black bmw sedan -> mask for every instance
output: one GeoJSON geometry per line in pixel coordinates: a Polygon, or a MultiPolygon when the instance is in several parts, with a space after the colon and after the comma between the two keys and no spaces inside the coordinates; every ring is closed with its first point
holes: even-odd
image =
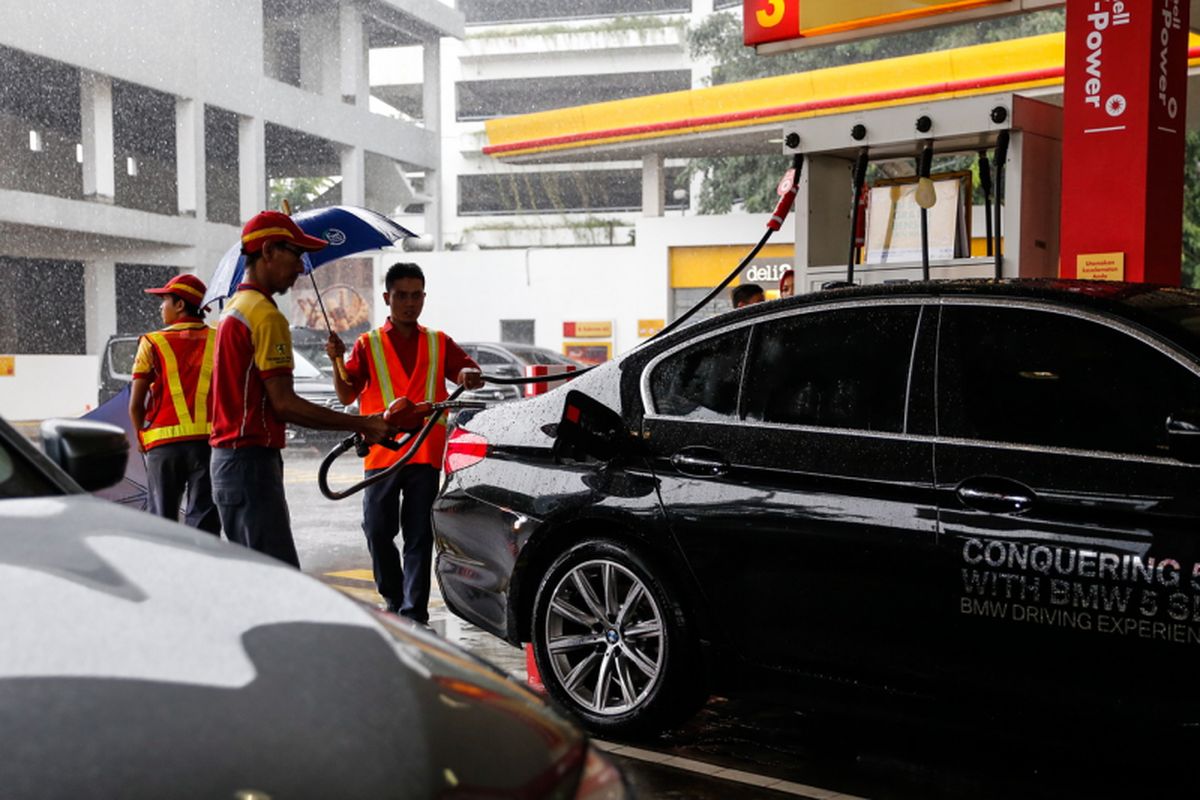
{"type": "Polygon", "coordinates": [[[446,484],[434,510],[441,591],[456,614],[514,643],[531,641],[549,693],[593,730],[617,734],[658,729],[684,717],[713,690],[862,696],[956,708],[988,719],[1031,708],[1060,717],[1200,722],[1194,686],[1200,662],[1200,292],[1120,283],[1011,281],[938,283],[840,289],[747,307],[658,338],[544,396],[460,417],[446,450],[446,484]]]}

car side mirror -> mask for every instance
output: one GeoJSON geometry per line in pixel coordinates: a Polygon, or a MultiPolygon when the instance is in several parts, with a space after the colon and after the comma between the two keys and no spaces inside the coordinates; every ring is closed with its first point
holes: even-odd
{"type": "Polygon", "coordinates": [[[1186,463],[1200,463],[1200,411],[1190,410],[1168,416],[1166,424],[1169,451],[1171,456],[1186,463]]]}
{"type": "Polygon", "coordinates": [[[61,468],[84,489],[90,492],[112,486],[124,478],[130,446],[124,430],[112,424],[80,420],[51,419],[43,422],[40,429],[42,448],[46,455],[61,468]]]}
{"type": "Polygon", "coordinates": [[[608,463],[618,455],[627,436],[624,421],[618,413],[580,391],[572,390],[567,393],[563,413],[557,428],[553,451],[555,460],[570,459],[580,461],[591,458],[608,463]]]}

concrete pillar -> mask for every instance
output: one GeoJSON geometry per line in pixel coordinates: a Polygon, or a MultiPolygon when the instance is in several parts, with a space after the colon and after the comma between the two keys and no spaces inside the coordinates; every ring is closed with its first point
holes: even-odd
{"type": "Polygon", "coordinates": [[[335,8],[305,13],[299,30],[300,52],[300,87],[307,91],[324,96],[334,97],[341,94],[339,16],[335,8]]]}
{"type": "MultiPolygon", "coordinates": [[[[452,128],[442,120],[443,109],[446,113],[454,113],[453,82],[442,80],[449,73],[443,70],[443,65],[453,53],[444,53],[439,40],[424,44],[423,51],[423,66],[422,123],[426,129],[436,134],[452,128]]],[[[457,198],[457,191],[447,196],[443,187],[443,171],[432,166],[426,166],[423,193],[429,197],[424,207],[425,232],[433,241],[435,250],[442,250],[444,246],[445,228],[445,216],[449,213],[446,201],[449,197],[457,198]]],[[[435,152],[431,154],[434,164],[442,164],[442,154],[446,148],[439,134],[435,139],[435,152]]],[[[448,171],[445,179],[457,183],[452,171],[448,171]]]]}
{"type": "Polygon", "coordinates": [[[109,336],[117,332],[116,268],[115,262],[105,261],[85,262],[84,269],[84,295],[86,350],[87,354],[101,354],[109,336]]]}
{"type": "Polygon", "coordinates": [[[665,174],[664,165],[664,157],[660,154],[651,154],[643,157],[642,176],[642,203],[643,217],[660,217],[664,215],[665,174]]]}
{"type": "Polygon", "coordinates": [[[440,41],[435,40],[425,44],[423,48],[423,73],[422,80],[423,124],[426,129],[432,131],[439,131],[444,129],[441,123],[441,111],[442,107],[441,90],[441,50],[440,41]]]}
{"type": "Polygon", "coordinates": [[[238,146],[239,190],[239,204],[240,218],[243,223],[259,212],[266,208],[267,194],[267,183],[265,159],[265,128],[263,119],[259,117],[239,117],[238,146]]]}
{"type": "Polygon", "coordinates": [[[176,158],[178,211],[181,215],[206,219],[205,178],[204,103],[191,98],[176,98],[176,158]]]}
{"type": "Polygon", "coordinates": [[[342,148],[340,153],[342,181],[341,185],[342,203],[351,205],[366,206],[366,185],[365,154],[362,146],[348,146],[342,148]]]}
{"type": "MultiPolygon", "coordinates": [[[[852,192],[853,162],[831,156],[815,155],[805,159],[794,209],[795,239],[794,263],[796,274],[796,294],[805,293],[821,287],[810,285],[808,271],[810,267],[846,266],[848,259],[852,192]]],[[[837,278],[844,279],[844,273],[837,278]]]]}
{"type": "Polygon", "coordinates": [[[425,234],[430,237],[434,243],[434,250],[442,250],[444,246],[444,219],[443,210],[445,206],[440,185],[442,178],[440,170],[429,169],[425,170],[425,192],[429,197],[424,206],[425,234]]]}
{"type": "Polygon", "coordinates": [[[110,77],[85,71],[80,72],[81,134],[83,154],[83,194],[85,198],[108,203],[114,202],[115,195],[114,146],[112,85],[110,77]]]}
{"type": "Polygon", "coordinates": [[[368,45],[363,23],[361,11],[356,7],[348,3],[344,3],[339,6],[340,21],[339,55],[340,91],[343,102],[365,108],[369,102],[369,92],[368,45]]]}

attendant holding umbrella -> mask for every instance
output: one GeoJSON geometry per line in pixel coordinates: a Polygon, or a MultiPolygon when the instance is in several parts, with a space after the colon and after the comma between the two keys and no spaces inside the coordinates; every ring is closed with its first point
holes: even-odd
{"type": "Polygon", "coordinates": [[[285,445],[285,422],[318,429],[359,433],[372,444],[419,423],[429,408],[402,408],[391,423],[381,414],[366,416],[349,415],[310,403],[294,393],[292,377],[293,361],[289,323],[276,306],[272,296],[285,293],[305,271],[304,254],[326,248],[328,241],[305,234],[287,214],[264,210],[243,227],[240,249],[244,258],[244,278],[222,313],[217,333],[213,381],[212,458],[211,466],[213,492],[225,534],[234,541],[299,567],[284,489],[281,450],[285,445]]]}

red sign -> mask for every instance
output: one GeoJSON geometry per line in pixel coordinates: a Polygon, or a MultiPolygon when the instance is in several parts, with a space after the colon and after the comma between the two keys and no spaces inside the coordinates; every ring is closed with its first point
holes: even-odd
{"type": "Polygon", "coordinates": [[[1180,278],[1188,25],[1188,0],[1068,0],[1065,55],[1061,265],[1062,277],[1076,277],[1079,256],[1089,254],[1125,254],[1125,280],[1177,284],[1180,278]]]}
{"type": "Polygon", "coordinates": [[[751,46],[771,42],[798,38],[800,34],[799,25],[799,0],[744,0],[744,44],[751,46]]]}
{"type": "Polygon", "coordinates": [[[993,5],[1011,11],[1016,0],[743,0],[744,43],[751,46],[774,42],[866,29],[885,24],[901,22],[993,5]]]}

